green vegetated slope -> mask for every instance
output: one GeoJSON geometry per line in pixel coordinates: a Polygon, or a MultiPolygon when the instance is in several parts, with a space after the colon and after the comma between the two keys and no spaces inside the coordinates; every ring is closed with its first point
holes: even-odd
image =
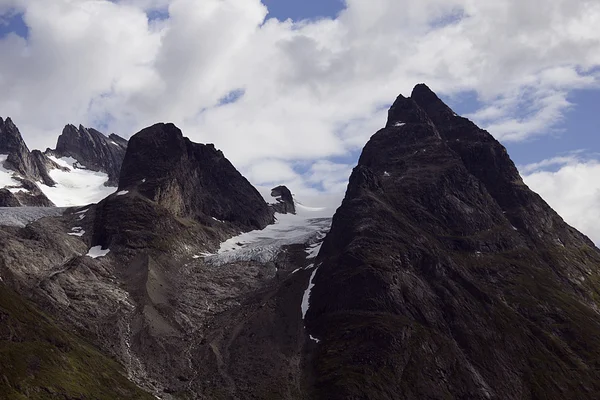
{"type": "Polygon", "coordinates": [[[45,315],[25,300],[4,285],[0,283],[0,399],[153,399],[151,395],[141,390],[123,375],[123,370],[117,362],[102,354],[78,337],[62,330],[45,315]]]}

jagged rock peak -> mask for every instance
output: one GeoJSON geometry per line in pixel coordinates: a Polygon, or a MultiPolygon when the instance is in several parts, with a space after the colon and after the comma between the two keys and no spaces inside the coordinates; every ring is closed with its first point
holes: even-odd
{"type": "Polygon", "coordinates": [[[435,123],[441,122],[447,120],[457,115],[424,83],[420,83],[415,86],[411,94],[411,98],[422,108],[435,123]]]}
{"type": "Polygon", "coordinates": [[[19,130],[13,122],[10,117],[7,117],[5,121],[0,117],[0,154],[9,154],[15,152],[30,152],[24,141],[19,130]]]}
{"type": "MultiPolygon", "coordinates": [[[[51,186],[56,184],[49,175],[44,161],[44,157],[40,157],[37,151],[31,152],[23,139],[19,130],[9,117],[4,120],[0,119],[0,154],[4,154],[8,155],[6,159],[5,166],[19,174],[22,178],[33,181],[40,181],[45,184],[51,186]]],[[[32,181],[28,183],[35,185],[32,181]]]]}
{"type": "Polygon", "coordinates": [[[388,112],[388,121],[386,127],[399,127],[409,123],[431,124],[431,121],[427,115],[416,103],[413,99],[404,97],[403,95],[399,95],[388,112]]]}
{"type": "Polygon", "coordinates": [[[71,157],[77,160],[83,166],[88,169],[107,173],[109,178],[106,186],[116,186],[120,172],[121,167],[127,146],[127,140],[113,133],[107,137],[102,133],[92,128],[87,128],[80,124],[78,129],[73,124],[69,124],[64,127],[62,134],[58,138],[56,149],[47,151],[59,157],[71,157]]]}
{"type": "Polygon", "coordinates": [[[180,129],[171,123],[160,123],[144,129],[136,134],[130,139],[119,179],[119,190],[135,191],[167,208],[176,215],[194,218],[210,217],[237,225],[242,229],[261,229],[273,222],[273,214],[257,190],[246,180],[214,145],[195,143],[184,137],[180,129]]]}
{"type": "Polygon", "coordinates": [[[271,196],[277,200],[277,203],[271,205],[274,210],[279,213],[286,214],[295,214],[296,212],[293,196],[290,190],[284,185],[281,185],[271,189],[271,196]]]}

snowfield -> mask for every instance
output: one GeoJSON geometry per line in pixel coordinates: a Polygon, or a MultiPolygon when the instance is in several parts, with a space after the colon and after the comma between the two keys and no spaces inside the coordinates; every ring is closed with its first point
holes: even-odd
{"type": "Polygon", "coordinates": [[[114,192],[116,187],[108,187],[103,185],[108,181],[108,176],[106,173],[93,171],[74,167],[78,162],[70,157],[60,158],[49,156],[50,159],[63,167],[67,167],[71,171],[64,171],[57,169],[49,171],[49,174],[56,183],[55,187],[51,187],[41,184],[39,186],[43,193],[57,206],[62,207],[79,206],[98,202],[114,192]]]}
{"type": "MultiPolygon", "coordinates": [[[[12,178],[14,172],[6,169],[2,166],[8,157],[8,155],[0,154],[0,188],[8,186],[21,186],[21,184],[17,181],[12,178]]],[[[11,187],[10,191],[12,192],[19,191],[11,187]]],[[[20,189],[23,190],[25,189],[20,189]]]]}
{"type": "Polygon", "coordinates": [[[276,222],[262,230],[257,230],[241,234],[221,243],[217,254],[203,255],[205,260],[214,265],[221,265],[241,261],[252,261],[264,263],[274,260],[283,246],[295,244],[309,244],[307,257],[316,257],[322,240],[330,228],[333,209],[307,207],[297,203],[297,215],[285,214],[276,214],[276,222]]]}

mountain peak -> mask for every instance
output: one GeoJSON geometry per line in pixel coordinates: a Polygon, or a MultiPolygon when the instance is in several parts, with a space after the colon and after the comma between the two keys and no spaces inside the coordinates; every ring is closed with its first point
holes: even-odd
{"type": "Polygon", "coordinates": [[[127,146],[128,141],[114,134],[108,137],[102,133],[92,128],[87,128],[80,124],[78,129],[74,124],[69,124],[64,127],[62,134],[58,137],[56,148],[53,152],[57,157],[71,157],[77,160],[80,164],[93,171],[102,171],[107,173],[109,178],[106,186],[116,186],[121,166],[127,146]]]}
{"type": "Polygon", "coordinates": [[[214,145],[194,143],[184,136],[180,129],[171,123],[160,123],[144,129],[131,137],[122,167],[119,180],[119,190],[135,191],[167,208],[176,216],[198,218],[210,217],[229,222],[247,230],[264,228],[268,224],[273,222],[273,216],[265,201],[255,188],[246,180],[214,145]]]}
{"type": "Polygon", "coordinates": [[[457,116],[427,85],[420,83],[415,86],[411,94],[410,98],[414,100],[428,115],[436,124],[450,119],[457,116]]]}
{"type": "Polygon", "coordinates": [[[399,95],[388,112],[388,119],[386,127],[403,126],[403,124],[410,123],[430,124],[431,122],[427,115],[418,105],[413,99],[404,97],[403,95],[399,95]]]}
{"type": "Polygon", "coordinates": [[[599,392],[597,361],[600,343],[600,324],[597,317],[599,284],[591,276],[597,276],[600,252],[589,239],[568,225],[540,197],[523,184],[504,147],[489,134],[465,118],[458,117],[425,85],[417,85],[410,98],[399,97],[392,107],[387,127],[372,135],[351,175],[345,198],[333,218],[331,229],[316,260],[306,324],[309,334],[321,340],[315,358],[318,398],[457,398],[486,399],[559,398],[567,392],[580,399],[599,392]],[[398,376],[420,377],[418,387],[411,378],[398,380],[398,376]],[[379,372],[383,370],[394,371],[387,376],[379,372]],[[569,368],[554,369],[559,363],[569,368]],[[345,371],[353,376],[352,386],[345,371]],[[422,118],[432,124],[418,123],[422,118]],[[395,128],[400,121],[407,125],[395,128]]]}
{"type": "Polygon", "coordinates": [[[9,116],[3,122],[0,118],[0,153],[5,154],[9,154],[15,152],[29,151],[23,139],[19,130],[13,122],[9,116]]]}

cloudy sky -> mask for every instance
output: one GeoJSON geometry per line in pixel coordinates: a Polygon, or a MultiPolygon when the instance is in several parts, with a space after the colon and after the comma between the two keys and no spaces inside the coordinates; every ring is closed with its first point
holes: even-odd
{"type": "Polygon", "coordinates": [[[255,185],[286,183],[298,194],[343,193],[350,170],[366,140],[385,123],[386,109],[400,92],[407,96],[416,83],[425,82],[459,113],[468,116],[505,144],[528,183],[570,222],[600,243],[600,167],[598,128],[600,120],[600,2],[596,0],[544,0],[543,5],[537,0],[215,0],[0,0],[0,117],[11,116],[31,148],[51,148],[65,123],[81,124],[126,137],[157,121],[173,121],[194,141],[215,143],[255,185]]]}

